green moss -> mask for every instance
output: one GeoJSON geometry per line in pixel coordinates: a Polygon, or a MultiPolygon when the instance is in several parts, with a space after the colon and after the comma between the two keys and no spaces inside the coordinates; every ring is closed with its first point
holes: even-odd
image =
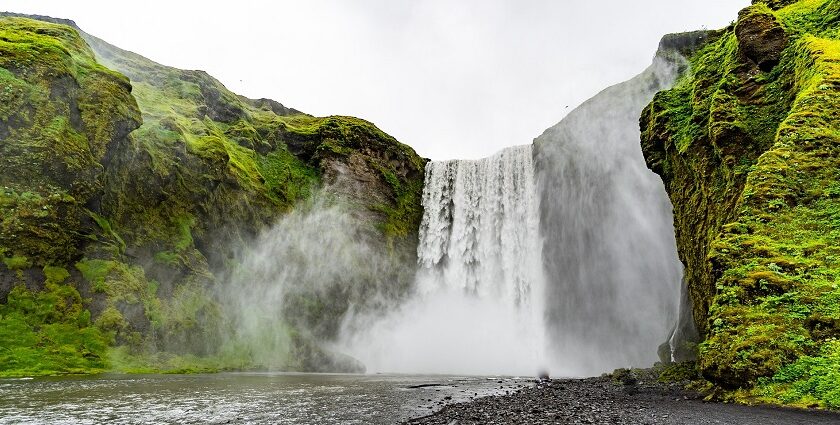
{"type": "Polygon", "coordinates": [[[118,255],[125,252],[126,248],[126,244],[125,242],[116,231],[108,219],[92,211],[88,211],[89,214],[94,220],[102,231],[105,237],[103,243],[112,247],[118,255]]]}
{"type": "Polygon", "coordinates": [[[62,267],[49,266],[45,266],[43,270],[45,276],[45,280],[47,283],[60,284],[62,283],[70,277],[70,273],[66,269],[62,267]]]}
{"type": "Polygon", "coordinates": [[[95,321],[95,325],[100,329],[113,335],[115,335],[120,332],[124,332],[128,325],[120,311],[113,306],[109,306],[103,311],[95,321]]]}
{"type": "Polygon", "coordinates": [[[3,126],[11,143],[4,143],[1,148],[6,181],[13,179],[31,183],[55,184],[66,182],[66,173],[78,174],[79,178],[72,188],[83,196],[95,187],[96,163],[104,156],[105,145],[119,135],[123,127],[137,126],[139,115],[126,78],[97,64],[90,50],[74,30],[68,27],[20,18],[0,18],[2,29],[0,33],[0,68],[5,69],[0,75],[0,85],[6,86],[0,92],[0,104],[5,109],[0,114],[4,119],[3,126]],[[46,169],[32,166],[36,164],[46,164],[46,169]]]}
{"type": "Polygon", "coordinates": [[[840,409],[840,388],[836,385],[840,380],[840,341],[832,338],[823,344],[820,351],[813,356],[802,356],[795,361],[779,369],[773,377],[760,380],[759,385],[750,395],[760,402],[775,402],[779,401],[799,407],[818,407],[840,409]]]}
{"type": "Polygon", "coordinates": [[[93,290],[99,292],[106,292],[108,288],[106,281],[109,274],[116,265],[114,261],[94,259],[92,260],[87,260],[76,263],[75,267],[80,271],[85,279],[90,283],[93,290]]]}
{"type": "Polygon", "coordinates": [[[27,257],[23,256],[16,256],[12,257],[6,257],[2,259],[7,268],[11,270],[17,270],[26,269],[32,267],[32,263],[27,257]]]}
{"type": "MultiPolygon", "coordinates": [[[[235,95],[206,73],[169,68],[117,48],[67,26],[4,16],[0,23],[0,136],[4,141],[0,150],[0,255],[13,263],[7,270],[15,281],[34,289],[45,285],[69,285],[92,298],[80,301],[83,307],[90,302],[95,326],[87,309],[78,315],[75,327],[54,327],[55,338],[81,338],[91,332],[111,346],[116,371],[199,371],[246,367],[253,354],[219,336],[228,325],[211,288],[221,280],[210,272],[231,266],[238,251],[282,215],[308,199],[322,183],[323,174],[338,163],[364,164],[364,173],[379,172],[380,186],[390,190],[373,205],[369,199],[348,199],[352,207],[373,209],[394,256],[414,254],[411,242],[419,225],[424,160],[369,122],[351,117],[311,117],[266,100],[254,101],[235,95]],[[44,267],[44,283],[38,273],[20,270],[44,267]],[[25,267],[16,258],[28,258],[25,267]]],[[[302,357],[281,364],[299,369],[321,351],[311,340],[301,337],[288,341],[301,347],[278,347],[302,357]]],[[[96,371],[108,365],[97,348],[98,365],[53,365],[43,370],[96,371]]],[[[337,324],[343,311],[317,299],[333,321],[337,324]]],[[[42,357],[43,345],[28,354],[42,357]]],[[[32,341],[23,333],[21,347],[32,341]]]]}
{"type": "Polygon", "coordinates": [[[106,295],[106,307],[96,320],[96,324],[104,331],[108,331],[119,345],[125,345],[134,350],[142,350],[161,345],[177,350],[202,347],[206,350],[219,341],[216,335],[221,326],[218,308],[209,292],[195,283],[185,283],[177,287],[169,298],[162,299],[158,293],[159,284],[147,277],[141,267],[110,260],[86,259],[76,265],[93,289],[106,295]],[[134,317],[131,322],[122,314],[126,309],[135,311],[138,306],[143,314],[142,318],[134,317]],[[155,333],[140,333],[137,328],[149,327],[155,333]],[[157,339],[153,339],[154,334],[158,334],[157,339]]]}
{"type": "Polygon", "coordinates": [[[20,285],[12,289],[6,304],[0,305],[0,377],[44,375],[64,373],[89,373],[108,369],[106,356],[108,337],[90,324],[90,312],[83,307],[80,295],[73,286],[47,282],[45,291],[33,292],[20,285]]]}
{"type": "Polygon", "coordinates": [[[94,259],[86,259],[76,263],[76,267],[90,284],[93,290],[107,295],[109,304],[123,303],[132,304],[142,303],[150,308],[149,304],[154,303],[155,296],[154,291],[150,291],[150,286],[141,267],[129,265],[118,261],[94,259]]]}
{"type": "Polygon", "coordinates": [[[178,218],[178,236],[174,244],[176,251],[183,251],[193,246],[194,242],[192,235],[191,230],[195,222],[193,218],[189,216],[178,218]]]}
{"type": "Polygon", "coordinates": [[[178,253],[170,251],[161,251],[154,254],[154,261],[158,263],[172,266],[176,266],[181,264],[181,257],[178,253]]]}
{"type": "Polygon", "coordinates": [[[125,373],[162,373],[173,374],[196,373],[211,373],[229,370],[248,370],[252,368],[248,362],[249,356],[244,352],[230,352],[218,355],[201,357],[187,354],[181,355],[163,352],[133,353],[126,347],[119,347],[109,350],[109,358],[114,371],[125,373]]]}
{"type": "Polygon", "coordinates": [[[838,16],[840,16],[840,5],[836,1],[814,0],[802,0],[793,2],[788,6],[775,13],[780,17],[786,31],[800,35],[804,35],[808,34],[819,37],[829,39],[836,39],[840,38],[840,26],[838,26],[838,16]]]}
{"type": "Polygon", "coordinates": [[[44,187],[33,188],[9,182],[0,192],[0,246],[8,252],[14,252],[18,255],[27,256],[34,265],[63,262],[77,253],[77,246],[83,238],[76,232],[80,227],[81,209],[76,199],[60,189],[44,187]]]}
{"type": "Polygon", "coordinates": [[[285,204],[291,204],[309,198],[320,179],[319,172],[313,167],[307,165],[292,155],[287,149],[283,148],[270,153],[257,159],[257,168],[265,183],[266,188],[270,196],[285,204]]]}
{"type": "Polygon", "coordinates": [[[417,233],[419,223],[422,218],[422,207],[421,203],[423,186],[424,182],[420,178],[403,182],[390,169],[379,166],[379,171],[390,186],[395,196],[395,205],[381,204],[374,206],[377,210],[385,214],[386,219],[381,226],[385,235],[390,237],[405,238],[417,233]]]}
{"type": "Polygon", "coordinates": [[[674,363],[660,367],[658,380],[661,382],[675,382],[679,383],[696,382],[700,377],[697,363],[693,361],[688,361],[684,362],[674,363]]]}
{"type": "Polygon", "coordinates": [[[681,257],[686,264],[690,290],[695,301],[695,317],[706,339],[700,346],[699,366],[705,378],[727,390],[716,394],[737,401],[787,403],[803,406],[837,407],[837,395],[821,382],[836,382],[836,338],[840,337],[840,308],[837,303],[840,278],[840,215],[835,190],[840,180],[840,85],[840,41],[837,30],[837,1],[803,0],[774,11],[760,4],[744,12],[735,28],[724,30],[719,39],[692,58],[693,74],[683,77],[675,90],[659,94],[643,116],[645,153],[650,166],[662,175],[675,206],[675,223],[681,257]],[[778,65],[768,71],[757,70],[741,53],[734,31],[752,16],[772,14],[789,38],[778,65]],[[691,113],[680,102],[692,99],[691,113]]]}
{"type": "Polygon", "coordinates": [[[0,203],[0,245],[12,247],[32,259],[33,264],[62,263],[77,255],[85,237],[82,207],[99,187],[98,177],[103,169],[99,162],[104,158],[107,145],[139,125],[140,118],[127,78],[99,65],[88,47],[75,30],[68,27],[22,18],[1,17],[0,22],[0,137],[5,141],[0,147],[0,182],[4,188],[0,203]]]}

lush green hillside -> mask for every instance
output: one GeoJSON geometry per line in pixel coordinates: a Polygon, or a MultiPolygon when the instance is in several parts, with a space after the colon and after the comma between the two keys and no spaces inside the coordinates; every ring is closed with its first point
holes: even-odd
{"type": "MultiPolygon", "coordinates": [[[[249,367],[247,353],[229,361],[220,352],[227,318],[212,290],[238,263],[237,253],[262,231],[322,187],[356,212],[367,225],[366,235],[396,264],[414,256],[425,160],[368,122],[352,117],[315,118],[266,99],[252,100],[235,95],[206,73],[165,67],[81,32],[69,21],[8,16],[0,20],[0,249],[0,376],[92,371],[109,369],[178,370],[193,368],[249,367]]],[[[297,329],[288,329],[310,357],[324,355],[316,343],[297,329]]],[[[294,358],[280,366],[288,369],[311,370],[311,358],[294,358]]],[[[287,302],[323,306],[318,294],[303,294],[287,302]]],[[[333,321],[354,300],[330,301],[333,321]]],[[[394,285],[400,285],[401,271],[394,270],[394,285]]]]}
{"type": "Polygon", "coordinates": [[[659,93],[641,116],[643,150],[650,168],[661,175],[674,205],[678,244],[694,306],[694,317],[704,339],[698,348],[701,375],[729,395],[747,401],[766,401],[840,408],[840,209],[840,2],[835,0],[761,1],[741,12],[736,23],[712,34],[706,45],[690,57],[690,69],[671,90],[659,93]]]}

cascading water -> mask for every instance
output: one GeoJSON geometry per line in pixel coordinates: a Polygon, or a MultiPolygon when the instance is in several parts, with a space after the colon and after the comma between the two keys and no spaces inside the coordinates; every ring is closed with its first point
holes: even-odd
{"type": "Polygon", "coordinates": [[[677,256],[670,203],[661,180],[646,167],[639,145],[638,115],[656,92],[672,84],[676,69],[674,61],[657,56],[652,66],[636,78],[605,90],[578,108],[536,140],[537,176],[541,200],[541,229],[544,239],[544,265],[547,275],[546,310],[553,371],[566,375],[592,375],[620,367],[652,365],[657,359],[657,346],[667,341],[677,318],[682,268],[677,256]]]}
{"type": "MultiPolygon", "coordinates": [[[[575,376],[595,375],[620,367],[650,366],[658,359],[657,347],[664,342],[680,343],[691,323],[681,323],[676,327],[682,270],[676,252],[670,204],[661,181],[646,168],[639,145],[638,115],[655,93],[673,83],[679,57],[658,55],[649,69],[632,80],[607,89],[582,105],[528,146],[512,147],[484,160],[431,162],[427,166],[423,197],[424,215],[419,234],[418,267],[414,290],[407,301],[383,317],[351,315],[345,321],[352,329],[337,348],[363,361],[370,371],[496,374],[532,374],[547,368],[554,375],[575,376]]],[[[670,357],[668,344],[663,344],[658,353],[670,357]]]]}
{"type": "Polygon", "coordinates": [[[427,165],[423,198],[424,214],[419,236],[416,290],[410,301],[386,317],[374,320],[362,335],[355,335],[347,351],[365,363],[369,371],[494,374],[498,373],[535,374],[545,363],[543,300],[542,244],[539,235],[538,198],[535,184],[531,145],[509,148],[483,160],[431,162],[427,165]]]}
{"type": "Polygon", "coordinates": [[[510,148],[484,160],[431,162],[427,165],[423,201],[425,212],[420,230],[418,252],[420,290],[426,292],[438,290],[442,287],[474,294],[480,297],[497,297],[512,305],[530,307],[542,289],[541,243],[539,237],[538,199],[534,181],[531,145],[510,148]]]}

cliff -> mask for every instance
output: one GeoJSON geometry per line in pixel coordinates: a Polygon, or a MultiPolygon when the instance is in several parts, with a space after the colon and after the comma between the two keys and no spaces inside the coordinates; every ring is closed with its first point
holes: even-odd
{"type": "Polygon", "coordinates": [[[690,66],[671,89],[658,93],[641,115],[642,147],[648,166],[661,176],[673,204],[677,243],[693,305],[693,315],[703,340],[699,347],[699,367],[703,377],[738,400],[780,402],[811,406],[840,407],[840,341],[840,250],[840,172],[840,3],[835,0],[761,1],[742,11],[734,25],[709,34],[708,41],[688,58],[690,66]]]}
{"type": "MultiPolygon", "coordinates": [[[[397,289],[408,282],[398,264],[414,261],[425,160],[365,120],[349,117],[312,117],[268,99],[251,100],[234,94],[205,72],[172,69],[108,44],[79,30],[71,21],[6,14],[0,20],[0,258],[0,375],[82,372],[111,369],[163,369],[249,367],[247,361],[232,365],[215,357],[227,318],[213,292],[241,262],[238,254],[262,232],[316,192],[326,192],[333,201],[346,206],[363,225],[361,236],[376,246],[377,253],[393,260],[393,283],[397,289]]],[[[339,369],[316,341],[331,338],[337,324],[329,322],[319,336],[291,326],[289,331],[300,354],[279,366],[293,370],[339,369]]],[[[304,292],[283,301],[300,309],[331,307],[328,320],[337,320],[355,299],[325,300],[322,294],[304,292]]]]}

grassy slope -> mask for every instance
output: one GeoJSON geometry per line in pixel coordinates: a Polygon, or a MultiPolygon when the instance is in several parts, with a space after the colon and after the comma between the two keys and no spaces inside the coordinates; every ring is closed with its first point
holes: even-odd
{"type": "MultiPolygon", "coordinates": [[[[325,161],[345,161],[353,155],[378,172],[383,186],[390,189],[381,203],[360,205],[379,218],[373,223],[387,246],[409,247],[419,225],[423,159],[368,122],[350,117],[313,118],[268,100],[249,100],[233,94],[206,73],[165,67],[63,25],[15,17],[0,18],[0,128],[4,190],[0,194],[2,215],[0,283],[12,287],[5,304],[0,304],[0,376],[93,371],[111,368],[140,371],[247,368],[247,360],[234,350],[220,353],[224,314],[208,288],[217,282],[213,272],[228,270],[236,249],[300,201],[308,198],[323,177],[325,161]],[[44,314],[43,309],[58,303],[61,314],[44,314]],[[33,335],[22,337],[24,327],[33,335]]],[[[298,368],[302,362],[291,358],[288,368],[298,368]]]]}
{"type": "Polygon", "coordinates": [[[699,364],[703,376],[739,400],[773,402],[840,408],[840,287],[840,173],[840,3],[835,0],[803,0],[787,6],[756,4],[741,14],[736,25],[723,30],[707,46],[691,58],[692,71],[671,90],[658,94],[642,116],[643,148],[650,167],[662,176],[675,207],[675,222],[681,258],[686,265],[696,318],[706,340],[700,345],[699,364]],[[771,34],[777,26],[784,32],[777,65],[762,69],[750,60],[750,40],[737,34],[751,26],[771,34]]]}

